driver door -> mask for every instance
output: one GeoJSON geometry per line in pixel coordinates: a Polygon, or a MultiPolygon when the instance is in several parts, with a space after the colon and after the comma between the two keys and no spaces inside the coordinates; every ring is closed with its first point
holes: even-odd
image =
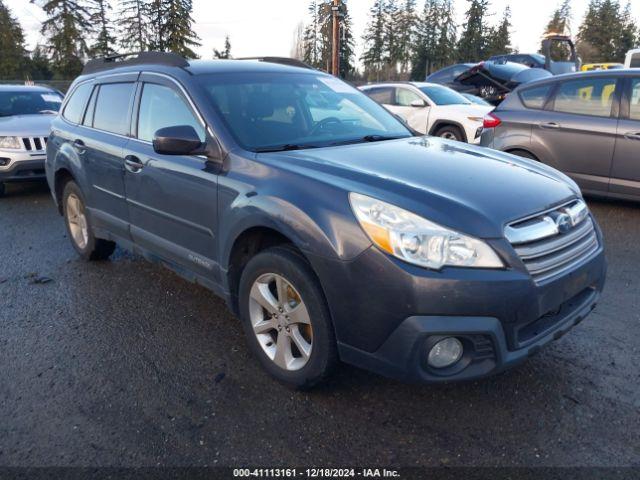
{"type": "Polygon", "coordinates": [[[426,134],[428,130],[428,122],[430,107],[428,103],[421,95],[409,88],[403,87],[396,87],[395,104],[389,107],[389,110],[403,118],[409,126],[421,133],[426,134]]]}

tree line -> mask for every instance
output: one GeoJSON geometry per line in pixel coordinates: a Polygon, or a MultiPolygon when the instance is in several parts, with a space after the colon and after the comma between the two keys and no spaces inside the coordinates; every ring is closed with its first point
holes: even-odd
{"type": "Polygon", "coordinates": [[[191,58],[197,58],[194,48],[200,46],[199,39],[193,29],[192,0],[29,0],[42,8],[46,16],[40,30],[45,42],[36,46],[31,53],[27,51],[23,29],[4,3],[0,0],[0,78],[44,80],[73,78],[81,72],[84,63],[88,58],[113,55],[119,52],[145,51],[150,50],[172,52],[191,58]]]}

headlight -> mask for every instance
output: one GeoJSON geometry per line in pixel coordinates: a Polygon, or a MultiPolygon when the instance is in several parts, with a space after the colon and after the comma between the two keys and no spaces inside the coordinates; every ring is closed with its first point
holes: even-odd
{"type": "Polygon", "coordinates": [[[22,148],[19,137],[0,136],[0,148],[11,149],[20,149],[22,148]]]}
{"type": "Polygon", "coordinates": [[[363,229],[375,245],[384,251],[400,259],[419,266],[435,269],[439,269],[445,266],[487,268],[502,268],[504,264],[490,246],[481,240],[470,237],[441,226],[403,209],[361,194],[350,193],[350,202],[354,213],[363,229]]]}

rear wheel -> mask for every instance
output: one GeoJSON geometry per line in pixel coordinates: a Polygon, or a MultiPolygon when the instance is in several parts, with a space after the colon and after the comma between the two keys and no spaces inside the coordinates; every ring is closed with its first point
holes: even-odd
{"type": "Polygon", "coordinates": [[[276,247],[261,252],[249,261],[241,276],[239,292],[240,315],[250,348],[266,370],[278,380],[298,388],[309,388],[322,380],[333,370],[338,360],[336,342],[329,312],[323,292],[315,275],[306,261],[296,250],[284,247],[276,247]]]}
{"type": "Polygon", "coordinates": [[[93,233],[89,217],[86,210],[84,197],[80,189],[75,182],[70,181],[64,186],[63,197],[63,211],[67,230],[73,246],[80,256],[87,261],[100,260],[105,260],[112,254],[116,246],[114,242],[96,238],[93,233]]]}
{"type": "Polygon", "coordinates": [[[435,136],[451,140],[464,141],[464,137],[461,131],[458,127],[450,125],[451,126],[446,126],[439,128],[436,132],[435,136]]]}

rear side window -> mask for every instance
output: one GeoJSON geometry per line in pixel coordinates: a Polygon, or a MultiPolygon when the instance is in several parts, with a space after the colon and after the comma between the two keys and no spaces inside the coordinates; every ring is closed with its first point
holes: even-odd
{"type": "Polygon", "coordinates": [[[384,104],[391,105],[395,103],[394,93],[395,89],[390,87],[386,87],[384,88],[375,88],[366,90],[365,92],[369,97],[375,101],[380,104],[384,104]]]}
{"type": "Polygon", "coordinates": [[[640,78],[634,78],[632,81],[631,90],[630,105],[630,109],[629,111],[630,115],[630,119],[635,120],[640,120],[640,78]]]}
{"type": "Polygon", "coordinates": [[[130,101],[134,91],[134,83],[115,83],[113,84],[104,84],[100,86],[96,103],[95,108],[93,127],[97,129],[117,134],[124,135],[128,133],[128,123],[130,101]]]}
{"type": "Polygon", "coordinates": [[[558,112],[569,113],[591,116],[597,116],[606,117],[610,116],[613,102],[616,83],[616,78],[594,78],[590,78],[568,81],[561,84],[556,94],[554,110],[558,112]]]}
{"type": "Polygon", "coordinates": [[[188,125],[193,127],[200,137],[201,141],[205,141],[205,133],[204,128],[196,118],[194,114],[183,98],[175,91],[169,87],[148,83],[144,85],[140,104],[138,126],[138,139],[151,142],[153,139],[157,130],[167,127],[188,125]]]}
{"type": "Polygon", "coordinates": [[[77,87],[73,92],[63,112],[63,117],[73,123],[80,123],[88,99],[91,93],[93,85],[91,84],[84,84],[77,87]]]}
{"type": "Polygon", "coordinates": [[[523,103],[527,108],[534,109],[543,109],[546,100],[550,92],[552,85],[545,85],[543,86],[526,89],[520,92],[520,97],[523,103]]]}

